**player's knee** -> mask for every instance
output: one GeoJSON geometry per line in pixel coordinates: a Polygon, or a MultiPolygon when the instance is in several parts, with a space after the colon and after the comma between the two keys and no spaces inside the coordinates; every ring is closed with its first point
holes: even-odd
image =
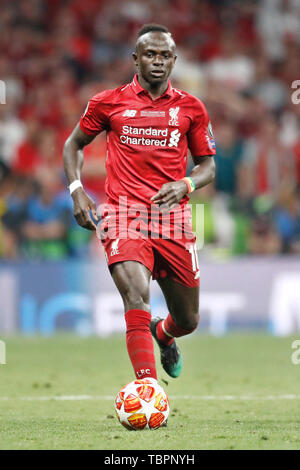
{"type": "Polygon", "coordinates": [[[149,290],[146,286],[144,288],[140,288],[138,289],[131,286],[123,293],[123,300],[125,305],[125,309],[128,310],[135,309],[139,309],[147,311],[150,311],[150,307],[149,290]]]}
{"type": "Polygon", "coordinates": [[[184,323],[182,326],[182,328],[190,332],[194,331],[197,327],[199,322],[200,317],[198,312],[193,312],[193,313],[189,315],[184,319],[184,323]]]}

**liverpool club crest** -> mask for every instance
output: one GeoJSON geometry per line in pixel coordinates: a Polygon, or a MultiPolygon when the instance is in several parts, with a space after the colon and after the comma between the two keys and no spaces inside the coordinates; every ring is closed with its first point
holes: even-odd
{"type": "Polygon", "coordinates": [[[178,117],[179,109],[180,109],[178,105],[177,107],[169,109],[169,114],[170,118],[169,123],[170,126],[178,126],[179,124],[178,117]]]}

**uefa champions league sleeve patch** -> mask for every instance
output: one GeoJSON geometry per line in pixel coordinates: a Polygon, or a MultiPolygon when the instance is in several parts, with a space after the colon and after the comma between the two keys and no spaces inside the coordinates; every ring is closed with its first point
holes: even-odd
{"type": "Polygon", "coordinates": [[[214,136],[213,134],[211,122],[209,122],[207,127],[207,131],[206,138],[209,146],[211,150],[215,150],[216,148],[216,146],[214,136]]]}

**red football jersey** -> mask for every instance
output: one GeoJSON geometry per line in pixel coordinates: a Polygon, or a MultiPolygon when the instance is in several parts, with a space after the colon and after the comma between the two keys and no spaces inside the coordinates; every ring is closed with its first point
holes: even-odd
{"type": "MultiPolygon", "coordinates": [[[[199,99],[183,91],[173,88],[169,80],[167,91],[161,96],[153,100],[149,93],[139,84],[137,74],[130,83],[112,90],[107,90],[96,95],[90,100],[80,120],[80,127],[83,132],[93,136],[103,131],[107,132],[107,154],[106,163],[107,175],[105,189],[109,204],[119,204],[119,196],[126,196],[129,204],[141,203],[149,207],[151,203],[150,199],[161,187],[165,183],[180,180],[186,175],[188,147],[193,156],[215,155],[215,146],[208,114],[204,105],[199,99]]],[[[181,203],[187,202],[189,198],[185,197],[181,203]]]]}

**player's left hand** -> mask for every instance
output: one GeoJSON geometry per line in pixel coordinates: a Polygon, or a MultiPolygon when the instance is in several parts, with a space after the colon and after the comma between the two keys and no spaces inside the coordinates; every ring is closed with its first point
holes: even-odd
{"type": "Polygon", "coordinates": [[[169,210],[176,206],[185,195],[187,194],[188,190],[187,186],[185,182],[180,180],[175,182],[165,183],[161,188],[155,195],[151,197],[151,201],[156,204],[161,208],[165,210],[169,210]]]}

